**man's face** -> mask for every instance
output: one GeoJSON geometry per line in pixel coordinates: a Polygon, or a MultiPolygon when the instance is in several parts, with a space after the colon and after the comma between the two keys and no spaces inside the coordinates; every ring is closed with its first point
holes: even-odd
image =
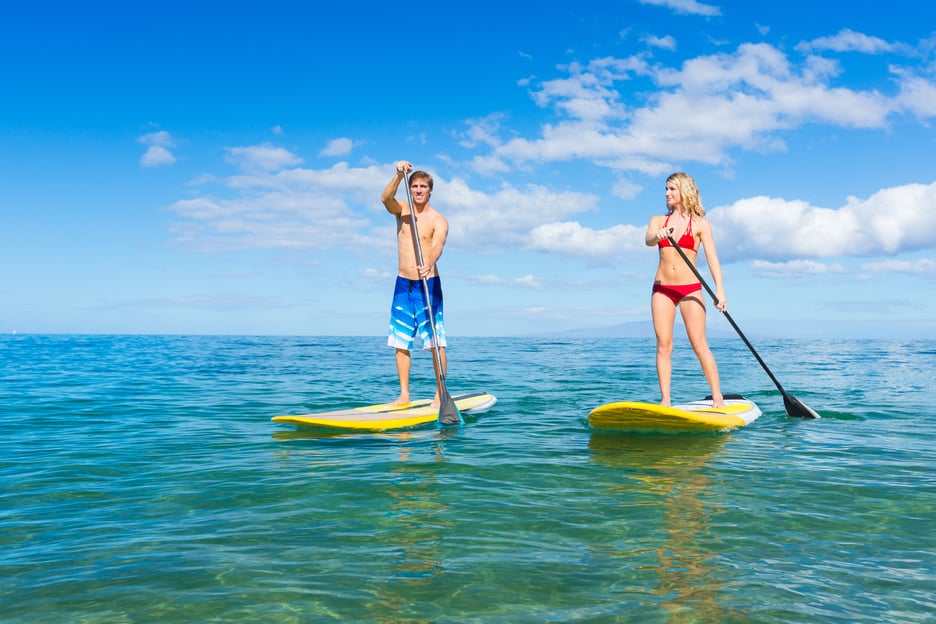
{"type": "Polygon", "coordinates": [[[415,202],[420,203],[428,201],[431,193],[427,180],[423,179],[410,180],[410,187],[411,193],[415,202]]]}

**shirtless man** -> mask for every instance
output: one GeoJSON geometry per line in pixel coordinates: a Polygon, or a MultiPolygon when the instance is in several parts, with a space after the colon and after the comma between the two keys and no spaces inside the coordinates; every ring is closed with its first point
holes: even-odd
{"type": "MultiPolygon", "coordinates": [[[[443,298],[441,284],[436,264],[442,253],[448,235],[448,221],[429,205],[433,184],[432,176],[423,171],[413,172],[410,177],[410,189],[415,210],[424,264],[418,265],[412,234],[412,225],[409,202],[395,198],[399,185],[413,168],[409,161],[400,161],[395,164],[396,174],[381,194],[381,200],[388,212],[396,216],[398,252],[398,271],[390,313],[390,324],[387,344],[396,349],[396,365],[400,387],[400,396],[389,405],[400,405],[410,402],[409,377],[411,362],[411,350],[418,332],[425,350],[431,350],[435,371],[441,370],[445,374],[447,362],[445,351],[446,343],[442,311],[443,298]],[[438,342],[441,366],[437,366],[436,357],[421,279],[427,279],[431,297],[432,310],[438,342]]],[[[438,378],[437,372],[437,390],[431,407],[439,407],[438,378]]]]}

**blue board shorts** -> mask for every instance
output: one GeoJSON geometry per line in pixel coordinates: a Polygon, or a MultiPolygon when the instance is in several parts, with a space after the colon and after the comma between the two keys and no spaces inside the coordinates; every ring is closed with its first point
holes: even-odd
{"type": "MultiPolygon", "coordinates": [[[[397,276],[390,313],[390,320],[387,344],[396,349],[412,350],[417,333],[426,351],[434,348],[423,286],[421,280],[412,280],[397,276]]],[[[441,282],[438,276],[427,279],[439,348],[443,348],[447,345],[445,336],[443,316],[443,300],[441,282]]]]}

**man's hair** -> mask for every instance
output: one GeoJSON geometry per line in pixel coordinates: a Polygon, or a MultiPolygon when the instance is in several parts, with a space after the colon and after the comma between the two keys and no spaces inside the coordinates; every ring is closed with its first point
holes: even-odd
{"type": "Polygon", "coordinates": [[[410,184],[412,185],[413,180],[422,179],[426,180],[431,192],[433,189],[433,179],[431,175],[424,171],[419,170],[414,172],[410,175],[410,184]]]}

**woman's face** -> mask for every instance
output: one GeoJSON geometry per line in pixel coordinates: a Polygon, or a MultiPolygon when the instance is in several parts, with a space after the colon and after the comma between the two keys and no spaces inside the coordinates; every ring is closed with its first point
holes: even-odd
{"type": "Polygon", "coordinates": [[[670,181],[666,183],[666,203],[668,207],[675,209],[681,207],[682,203],[681,191],[675,181],[670,181]]]}

